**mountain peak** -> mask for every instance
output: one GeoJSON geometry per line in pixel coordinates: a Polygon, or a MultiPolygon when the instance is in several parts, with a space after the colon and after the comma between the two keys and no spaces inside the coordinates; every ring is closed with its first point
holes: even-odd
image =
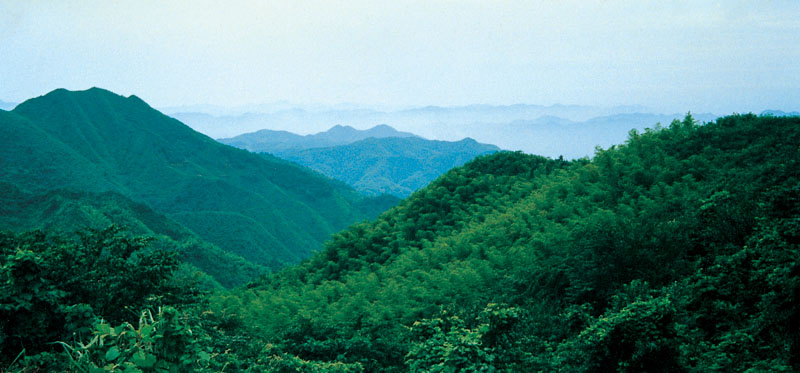
{"type": "Polygon", "coordinates": [[[379,124],[369,129],[372,130],[378,130],[378,129],[382,130],[386,130],[397,131],[394,128],[386,124],[379,124]]]}
{"type": "Polygon", "coordinates": [[[327,131],[322,133],[342,133],[346,132],[348,133],[356,131],[359,131],[354,128],[348,125],[343,125],[337,124],[332,127],[327,131]]]}
{"type": "Polygon", "coordinates": [[[112,107],[116,109],[130,109],[135,108],[156,111],[139,97],[133,95],[126,97],[105,89],[96,87],[92,87],[85,90],[78,90],[74,91],[63,88],[56,89],[44,95],[28,100],[16,106],[15,111],[22,112],[50,112],[60,107],[62,111],[70,108],[75,111],[75,107],[80,107],[85,109],[91,107],[112,107]]]}

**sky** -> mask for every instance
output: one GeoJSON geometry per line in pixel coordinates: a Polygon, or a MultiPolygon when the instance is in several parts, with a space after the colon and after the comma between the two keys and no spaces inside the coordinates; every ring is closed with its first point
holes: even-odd
{"type": "Polygon", "coordinates": [[[511,104],[641,105],[665,112],[759,112],[765,109],[800,110],[800,1],[611,1],[438,1],[340,1],[36,1],[0,0],[0,100],[18,102],[61,88],[77,90],[97,86],[125,95],[135,94],[156,107],[207,104],[235,106],[286,101],[294,103],[331,105],[345,103],[399,107],[432,105],[511,104]]]}

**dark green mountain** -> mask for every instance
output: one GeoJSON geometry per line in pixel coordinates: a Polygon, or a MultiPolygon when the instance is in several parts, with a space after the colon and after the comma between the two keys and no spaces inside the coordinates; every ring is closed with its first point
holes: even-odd
{"type": "Polygon", "coordinates": [[[215,314],[237,314],[243,326],[238,332],[250,335],[258,346],[270,343],[259,361],[282,367],[338,367],[355,371],[516,371],[623,372],[800,371],[800,260],[800,119],[736,115],[700,126],[689,116],[666,127],[631,133],[626,144],[598,151],[593,159],[569,161],[505,152],[482,157],[449,172],[372,222],[356,225],[336,235],[326,248],[301,265],[286,269],[248,288],[212,299],[215,314]]]}
{"type": "Polygon", "coordinates": [[[142,203],[227,252],[237,254],[251,262],[273,268],[305,258],[333,233],[356,221],[375,216],[395,201],[387,199],[374,200],[365,198],[347,186],[294,164],[272,157],[259,156],[221,144],[160,113],[135,96],[123,97],[101,89],[94,88],[86,91],[74,92],[58,90],[20,104],[11,112],[0,111],[0,181],[15,186],[20,192],[38,196],[56,190],[96,193],[114,192],[138,203],[142,203]]]}
{"type": "Polygon", "coordinates": [[[501,150],[495,146],[479,143],[469,138],[456,142],[426,140],[418,137],[386,137],[384,138],[370,138],[349,144],[331,147],[297,150],[277,151],[275,155],[313,169],[335,179],[340,180],[369,195],[390,194],[400,197],[407,197],[453,167],[457,167],[478,156],[495,152],[501,150]]]}
{"type": "Polygon", "coordinates": [[[287,151],[296,151],[305,149],[325,147],[348,144],[369,138],[404,137],[417,137],[410,133],[398,131],[387,125],[379,125],[366,130],[358,130],[349,126],[336,125],[327,131],[303,136],[285,131],[261,130],[256,132],[243,134],[235,137],[219,139],[222,143],[255,152],[265,152],[274,154],[287,151]]]}

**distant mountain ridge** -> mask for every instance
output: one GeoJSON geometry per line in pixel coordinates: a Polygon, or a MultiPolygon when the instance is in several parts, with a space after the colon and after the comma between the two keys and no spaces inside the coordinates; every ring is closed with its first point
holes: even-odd
{"type": "Polygon", "coordinates": [[[360,191],[369,195],[391,194],[400,197],[407,197],[451,169],[462,165],[478,156],[494,153],[501,149],[493,145],[482,144],[468,138],[455,142],[428,140],[418,137],[392,137],[376,138],[372,137],[346,145],[330,147],[278,152],[277,156],[306,166],[335,179],[343,181],[360,191]]]}
{"type": "Polygon", "coordinates": [[[304,136],[285,131],[261,130],[251,133],[244,134],[231,138],[218,139],[219,142],[254,152],[265,152],[274,153],[283,151],[327,147],[348,144],[369,138],[404,137],[415,137],[416,135],[410,133],[398,131],[388,125],[383,124],[364,130],[359,130],[349,126],[337,125],[324,132],[304,136]]]}
{"type": "Polygon", "coordinates": [[[337,125],[324,132],[303,136],[284,131],[262,130],[219,141],[226,144],[256,152],[268,153],[313,169],[327,176],[344,182],[367,195],[390,194],[399,197],[406,197],[452,168],[459,166],[478,156],[500,151],[497,146],[479,143],[471,138],[453,142],[428,140],[407,132],[402,132],[384,124],[364,130],[358,130],[352,127],[337,125]]]}
{"type": "MultiPolygon", "coordinates": [[[[457,136],[472,135],[484,142],[500,145],[504,149],[522,151],[526,153],[556,158],[562,156],[567,159],[574,159],[593,156],[597,146],[607,149],[611,146],[625,143],[632,128],[642,132],[646,128],[652,128],[658,123],[665,127],[674,120],[682,118],[685,114],[622,113],[596,117],[581,121],[575,121],[556,116],[545,116],[530,120],[519,120],[503,123],[476,122],[448,125],[443,125],[442,130],[457,136]]],[[[693,116],[699,123],[713,121],[718,116],[708,113],[693,114],[693,116]]]]}
{"type": "MultiPolygon", "coordinates": [[[[295,132],[298,127],[310,132],[327,130],[332,124],[343,123],[357,127],[367,127],[379,123],[385,123],[401,130],[411,132],[420,136],[445,140],[457,140],[443,131],[436,131],[441,126],[445,126],[479,122],[488,123],[503,123],[519,120],[530,120],[544,116],[556,116],[575,121],[582,121],[597,117],[622,113],[644,112],[648,109],[640,106],[619,106],[607,108],[575,105],[542,105],[516,104],[514,105],[475,105],[448,107],[430,106],[391,111],[363,108],[333,108],[314,110],[295,107],[283,107],[278,110],[266,112],[250,112],[239,114],[224,114],[217,111],[212,114],[201,112],[173,111],[167,111],[168,115],[180,120],[193,128],[214,138],[227,138],[265,128],[295,132]]],[[[457,138],[472,137],[479,141],[487,141],[475,136],[461,136],[457,138]]]]}
{"type": "MultiPolygon", "coordinates": [[[[354,222],[372,217],[394,204],[396,200],[366,198],[343,183],[336,182],[303,167],[274,157],[260,156],[221,144],[152,108],[136,96],[124,97],[96,87],[88,90],[73,92],[61,89],[20,104],[12,111],[0,111],[0,181],[14,186],[31,198],[57,190],[97,193],[114,192],[137,203],[141,203],[181,225],[205,242],[200,245],[213,245],[262,267],[275,268],[285,263],[297,262],[319,248],[330,235],[354,222]]],[[[206,257],[193,261],[197,265],[221,265],[206,257]]],[[[85,197],[53,199],[86,205],[85,197]]],[[[18,213],[33,214],[21,208],[18,213]]]]}
{"type": "Polygon", "coordinates": [[[779,110],[765,110],[760,113],[761,116],[790,117],[793,116],[800,116],[800,112],[794,111],[790,112],[786,112],[779,110]]]}
{"type": "MultiPolygon", "coordinates": [[[[200,113],[177,113],[171,114],[201,132],[217,137],[229,137],[263,128],[295,132],[299,129],[310,132],[326,130],[336,123],[345,123],[358,128],[366,128],[377,123],[385,123],[401,131],[409,132],[428,139],[455,141],[468,137],[482,143],[494,144],[503,149],[520,151],[555,158],[562,156],[569,159],[593,156],[596,145],[605,148],[626,141],[629,129],[642,130],[659,122],[665,125],[676,119],[681,119],[686,113],[658,114],[640,106],[620,106],[608,108],[573,105],[556,105],[548,106],[519,104],[506,106],[476,105],[456,107],[444,107],[432,106],[393,111],[383,111],[366,109],[312,110],[297,108],[286,108],[266,113],[249,113],[238,115],[212,115],[200,113]],[[560,128],[553,124],[564,124],[560,128]]],[[[699,122],[710,122],[719,116],[709,113],[692,113],[699,122]]]]}
{"type": "Polygon", "coordinates": [[[0,100],[0,110],[7,110],[5,111],[12,110],[17,104],[18,103],[7,102],[0,100]]]}

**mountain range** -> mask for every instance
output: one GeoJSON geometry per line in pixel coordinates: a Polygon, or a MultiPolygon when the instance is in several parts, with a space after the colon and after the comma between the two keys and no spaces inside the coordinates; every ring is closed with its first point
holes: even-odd
{"type": "MultiPolygon", "coordinates": [[[[582,121],[574,121],[555,116],[545,116],[530,120],[519,120],[503,123],[494,123],[480,122],[446,125],[441,128],[454,136],[463,136],[468,134],[489,143],[496,144],[507,150],[520,150],[526,153],[556,158],[562,156],[567,159],[574,159],[593,156],[597,147],[605,149],[625,142],[630,131],[635,129],[640,132],[647,128],[655,128],[658,124],[667,125],[675,119],[682,118],[684,114],[623,113],[597,117],[582,121]]],[[[717,118],[712,114],[691,114],[699,122],[709,122],[717,118]]]]}
{"type": "Polygon", "coordinates": [[[366,128],[382,123],[429,138],[444,140],[457,140],[438,130],[440,124],[477,123],[503,123],[518,120],[530,120],[545,116],[556,116],[575,121],[583,121],[596,117],[624,113],[648,112],[646,108],[639,106],[619,106],[606,108],[590,106],[570,105],[553,105],[549,106],[521,104],[503,106],[487,105],[475,105],[450,107],[430,106],[411,108],[400,110],[383,110],[366,107],[334,108],[309,108],[287,105],[277,106],[273,109],[257,108],[239,114],[201,107],[168,108],[165,113],[178,119],[195,129],[216,138],[231,137],[243,133],[252,132],[265,128],[294,132],[305,131],[309,133],[323,131],[335,124],[345,124],[359,128],[366,128]]]}
{"type": "Polygon", "coordinates": [[[335,179],[340,180],[369,195],[390,194],[402,198],[407,197],[451,169],[462,165],[478,156],[494,153],[501,150],[494,145],[482,144],[468,138],[456,142],[428,140],[417,137],[370,138],[345,145],[330,147],[278,152],[277,156],[308,167],[335,179]]]}
{"type": "Polygon", "coordinates": [[[235,263],[247,262],[258,268],[271,269],[300,260],[319,248],[330,235],[354,222],[376,216],[397,201],[390,197],[373,198],[365,197],[348,186],[295,164],[270,156],[261,156],[221,144],[152,108],[136,96],[123,97],[101,89],[74,92],[61,89],[19,104],[13,111],[0,111],[0,184],[23,200],[32,201],[6,208],[4,219],[9,225],[1,228],[36,228],[45,225],[76,228],[88,220],[100,224],[117,219],[108,219],[109,209],[92,207],[99,203],[115,206],[137,226],[159,226],[151,231],[169,236],[180,242],[189,261],[209,273],[217,273],[217,280],[228,285],[241,282],[245,277],[235,263]],[[198,251],[197,246],[215,254],[213,258],[198,251]],[[13,218],[38,215],[47,219],[13,218]],[[230,268],[230,273],[218,273],[218,268],[230,268]],[[66,220],[47,222],[62,215],[66,220]],[[227,258],[221,264],[214,259],[227,258]]]}
{"type": "MultiPolygon", "coordinates": [[[[400,131],[409,132],[428,139],[455,141],[468,137],[479,142],[493,144],[503,149],[542,155],[554,158],[561,156],[570,159],[593,156],[596,146],[606,147],[626,141],[629,129],[642,130],[657,123],[668,124],[674,119],[683,117],[685,113],[659,114],[648,112],[647,108],[636,106],[622,106],[607,108],[572,105],[560,105],[546,106],[520,104],[507,106],[476,105],[457,107],[444,107],[432,106],[394,111],[383,111],[368,109],[311,110],[298,108],[284,108],[268,112],[252,112],[236,115],[214,115],[197,112],[178,112],[170,114],[197,130],[210,136],[227,138],[265,128],[294,132],[306,131],[310,133],[322,131],[337,123],[345,124],[357,128],[369,128],[378,123],[384,123],[400,131]]],[[[715,119],[717,115],[706,113],[692,113],[701,123],[715,119]]]]}
{"type": "Polygon", "coordinates": [[[800,112],[794,111],[790,112],[786,112],[779,110],[765,110],[760,113],[761,116],[788,117],[795,116],[800,116],[800,112]]]}
{"type": "Polygon", "coordinates": [[[379,125],[366,130],[358,130],[348,126],[337,125],[324,132],[302,136],[283,131],[262,130],[219,141],[234,146],[258,152],[265,152],[310,168],[330,177],[344,182],[367,195],[389,194],[403,198],[432,181],[450,169],[461,165],[478,156],[500,151],[495,145],[482,144],[468,138],[455,142],[428,140],[409,133],[398,131],[387,125],[379,125]]]}
{"type": "Polygon", "coordinates": [[[275,154],[283,152],[335,146],[348,144],[369,138],[408,137],[417,137],[413,134],[398,131],[387,125],[378,125],[366,130],[358,130],[350,126],[335,125],[327,131],[303,136],[286,131],[277,131],[265,129],[229,138],[218,139],[219,142],[254,152],[265,152],[275,154]]]}

